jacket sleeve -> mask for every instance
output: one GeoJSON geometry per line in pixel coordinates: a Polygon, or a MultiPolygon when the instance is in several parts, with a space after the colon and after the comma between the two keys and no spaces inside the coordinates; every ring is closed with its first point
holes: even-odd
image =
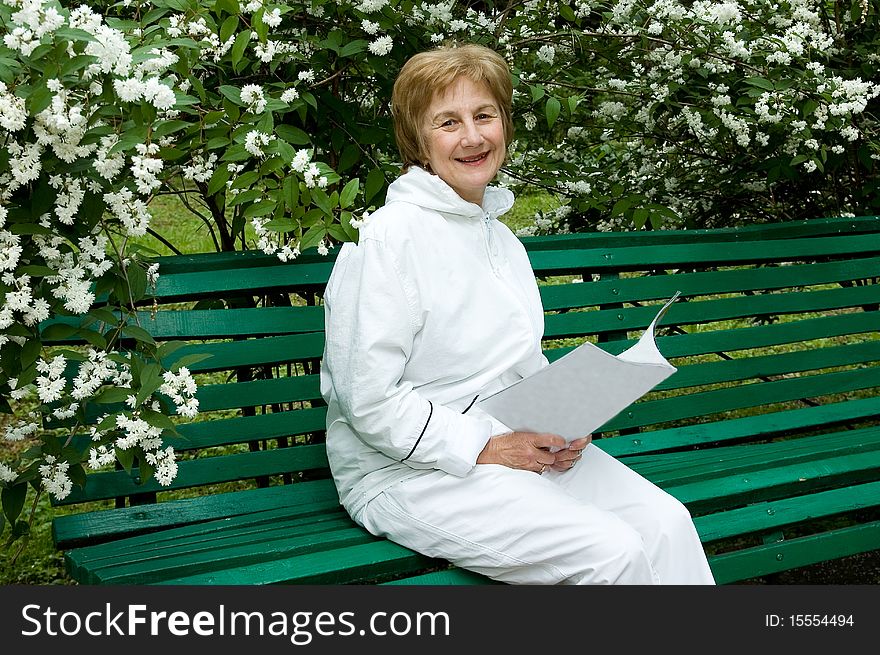
{"type": "Polygon", "coordinates": [[[363,238],[334,273],[325,298],[326,336],[323,366],[330,377],[341,414],[365,443],[389,457],[418,469],[436,468],[462,477],[475,465],[477,457],[490,437],[491,421],[465,415],[423,397],[405,378],[405,369],[418,328],[418,299],[414,287],[401,272],[393,252],[381,241],[363,238]]]}

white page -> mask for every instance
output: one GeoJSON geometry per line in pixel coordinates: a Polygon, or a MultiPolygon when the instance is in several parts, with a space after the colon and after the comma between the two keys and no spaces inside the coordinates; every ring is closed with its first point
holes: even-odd
{"type": "Polygon", "coordinates": [[[613,356],[588,341],[538,372],[477,403],[485,411],[515,431],[545,432],[557,434],[570,441],[590,434],[678,370],[662,356],[656,346],[654,332],[657,324],[678,296],[677,293],[662,307],[637,343],[619,356],[613,356]]]}

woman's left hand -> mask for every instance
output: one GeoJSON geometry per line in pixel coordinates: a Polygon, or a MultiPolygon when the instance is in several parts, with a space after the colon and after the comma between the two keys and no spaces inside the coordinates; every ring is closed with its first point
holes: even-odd
{"type": "Polygon", "coordinates": [[[554,463],[549,467],[555,471],[562,472],[570,470],[580,460],[583,449],[591,443],[592,435],[589,435],[580,439],[571,441],[567,447],[556,452],[555,454],[556,458],[554,463]]]}

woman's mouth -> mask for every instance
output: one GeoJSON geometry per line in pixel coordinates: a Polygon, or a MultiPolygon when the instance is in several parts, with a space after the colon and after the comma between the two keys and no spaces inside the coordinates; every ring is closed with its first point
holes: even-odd
{"type": "Polygon", "coordinates": [[[469,157],[457,158],[456,159],[458,162],[470,165],[475,165],[480,163],[488,157],[489,153],[488,151],[478,155],[474,155],[469,157]]]}

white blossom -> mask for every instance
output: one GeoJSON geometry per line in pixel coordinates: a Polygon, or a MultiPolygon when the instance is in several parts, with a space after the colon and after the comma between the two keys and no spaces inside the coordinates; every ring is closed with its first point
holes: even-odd
{"type": "Polygon", "coordinates": [[[378,56],[385,56],[391,52],[393,45],[393,41],[392,37],[386,35],[378,38],[368,44],[368,48],[371,53],[378,56]]]}

